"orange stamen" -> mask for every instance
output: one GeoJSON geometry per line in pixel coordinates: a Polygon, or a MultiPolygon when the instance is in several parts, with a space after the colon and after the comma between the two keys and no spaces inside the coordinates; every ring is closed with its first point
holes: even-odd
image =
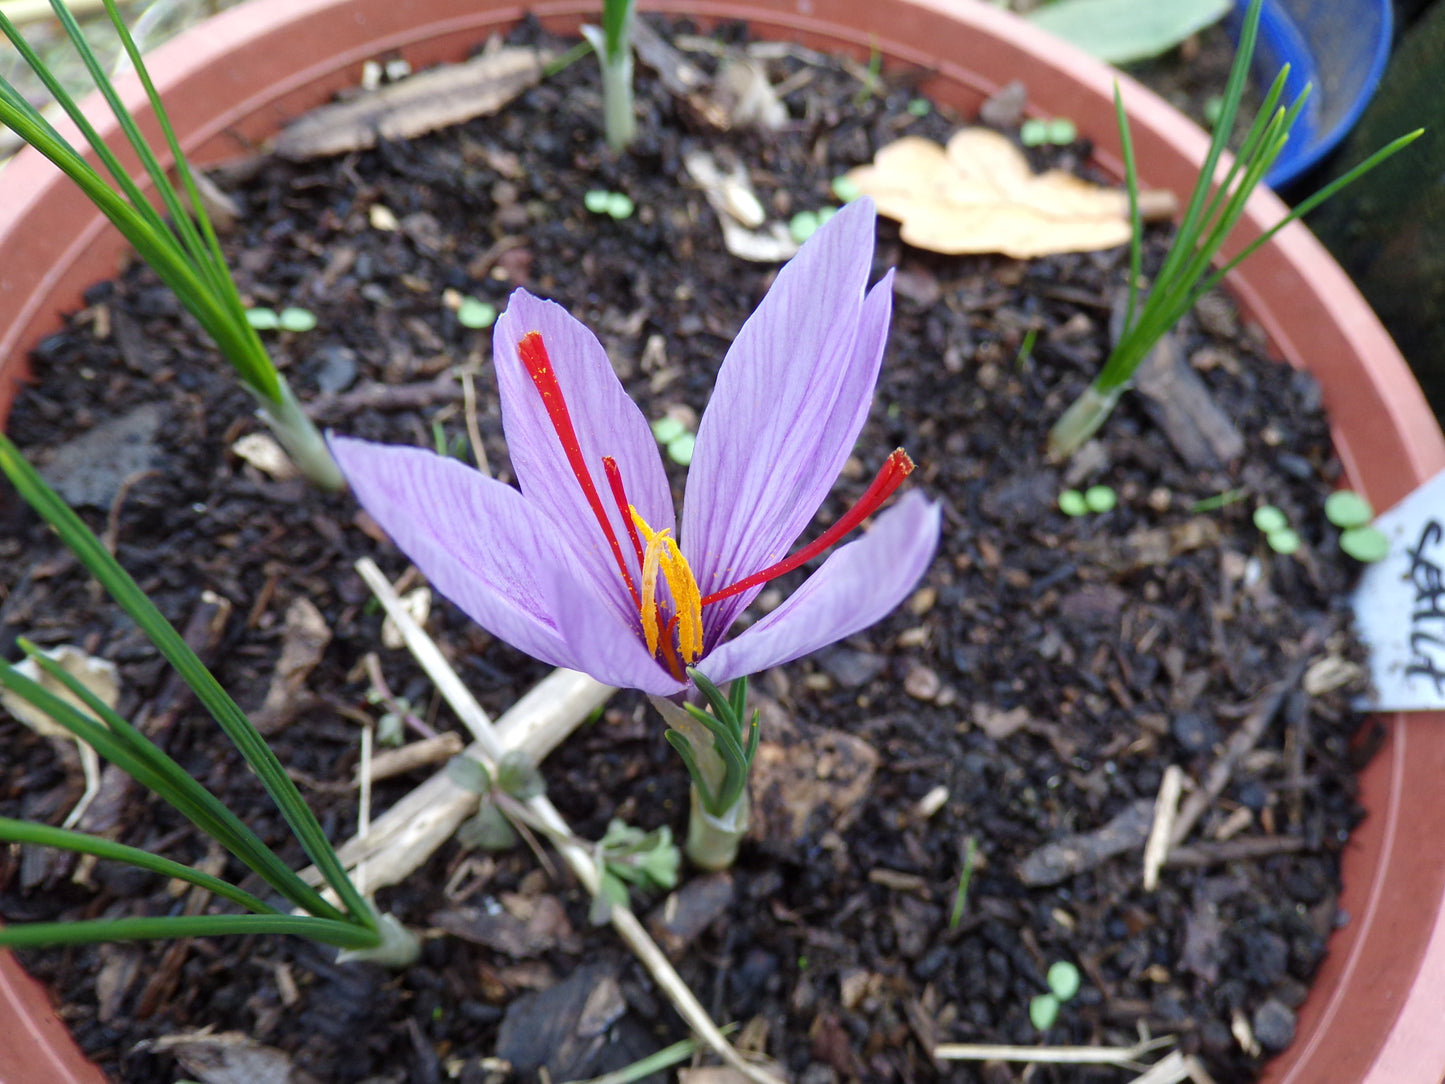
{"type": "Polygon", "coordinates": [[[691,568],[667,529],[654,532],[635,509],[630,509],[632,521],[645,539],[646,545],[643,567],[641,614],[644,635],[649,651],[656,655],[659,640],[671,648],[673,629],[678,631],[678,655],[689,665],[701,655],[703,647],[700,592],[691,568]],[[674,615],[663,628],[657,590],[659,577],[668,585],[672,598],[674,615]]]}

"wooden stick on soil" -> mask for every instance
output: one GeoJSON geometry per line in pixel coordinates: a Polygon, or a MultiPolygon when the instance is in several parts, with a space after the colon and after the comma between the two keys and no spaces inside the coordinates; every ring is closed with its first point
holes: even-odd
{"type": "Polygon", "coordinates": [[[1180,1084],[1187,1079],[1197,1084],[1214,1084],[1212,1079],[1197,1058],[1191,1054],[1187,1056],[1176,1049],[1133,1080],[1128,1084],[1180,1084]]]}
{"type": "Polygon", "coordinates": [[[1183,772],[1179,766],[1171,764],[1165,769],[1156,800],[1153,823],[1144,849],[1143,862],[1143,888],[1151,892],[1157,888],[1159,873],[1169,853],[1173,826],[1178,813],[1178,803],[1182,788],[1183,772]]]}
{"type": "Polygon", "coordinates": [[[1129,1047],[1075,1046],[1026,1046],[1018,1045],[945,1043],[934,1046],[933,1057],[938,1060],[1001,1061],[1036,1064],[1132,1065],[1138,1063],[1143,1056],[1174,1042],[1174,1036],[1162,1036],[1157,1038],[1146,1040],[1129,1047]]]}
{"type": "MultiPolygon", "coordinates": [[[[496,763],[507,751],[489,718],[425,632],[414,622],[381,570],[369,559],[363,558],[355,566],[395,623],[407,645],[452,708],[473,733],[480,756],[495,777],[496,763]]],[[[652,975],[689,1027],[725,1062],[758,1084],[779,1084],[779,1078],[748,1062],[731,1046],[631,910],[614,904],[610,911],[613,926],[652,975]]],[[[555,834],[554,844],[583,886],[593,896],[600,890],[599,875],[595,860],[586,848],[570,841],[574,834],[545,794],[524,803],[535,817],[555,834]]]]}
{"type": "MultiPolygon", "coordinates": [[[[480,796],[455,784],[443,769],[423,783],[373,822],[368,838],[353,838],[337,850],[347,869],[366,861],[368,882],[373,890],[399,883],[422,865],[479,806],[480,796]]],[[[493,730],[504,749],[523,751],[537,764],[577,726],[610,696],[613,689],[575,671],[556,669],[498,719],[493,730]]],[[[323,880],[313,866],[299,874],[308,883],[319,887],[323,880]]],[[[464,752],[472,756],[484,755],[481,744],[475,742],[464,752]]]]}

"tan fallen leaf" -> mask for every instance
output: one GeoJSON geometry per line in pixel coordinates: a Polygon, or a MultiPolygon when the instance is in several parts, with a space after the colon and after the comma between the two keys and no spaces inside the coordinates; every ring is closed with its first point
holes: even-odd
{"type": "Polygon", "coordinates": [[[241,437],[232,446],[232,451],[240,458],[278,481],[288,480],[299,476],[299,471],[278,442],[267,433],[256,432],[241,437]]]}
{"type": "MultiPolygon", "coordinates": [[[[70,828],[76,824],[99,792],[100,768],[98,755],[89,744],[81,740],[39,708],[10,689],[0,690],[0,701],[13,716],[39,734],[53,740],[73,740],[79,753],[85,781],[85,789],[81,798],[63,822],[63,827],[70,828]]],[[[114,664],[71,645],[61,645],[43,652],[109,708],[114,708],[119,701],[119,674],[114,664]]],[[[27,657],[15,665],[14,669],[63,701],[89,715],[94,713],[59,681],[41,669],[35,659],[27,657]]]]}
{"type": "MultiPolygon", "coordinates": [[[[966,128],[953,135],[946,149],[922,137],[907,136],[878,150],[873,164],[852,169],[848,176],[863,194],[873,196],[880,213],[900,221],[902,238],[911,245],[946,254],[998,252],[1019,259],[1064,252],[1093,251],[1127,243],[1130,233],[1126,192],[1096,185],[1057,169],[1035,175],[1022,151],[1009,138],[986,128],[966,128]]],[[[1147,191],[1140,195],[1141,213],[1150,220],[1171,216],[1177,206],[1171,192],[1147,191]]]]}
{"type": "Polygon", "coordinates": [[[734,256],[754,262],[783,262],[796,253],[799,245],[790,235],[786,226],[777,222],[767,223],[765,210],[753,190],[745,167],[738,165],[725,172],[707,152],[694,150],[684,156],[684,164],[693,182],[701,188],[717,215],[725,246],[734,256]]]}
{"type": "Polygon", "coordinates": [[[332,637],[332,633],[319,609],[308,599],[303,596],[292,601],[286,612],[281,651],[262,707],[250,715],[254,726],[263,734],[274,734],[292,720],[310,702],[305,683],[311,672],[319,663],[332,637]]]}

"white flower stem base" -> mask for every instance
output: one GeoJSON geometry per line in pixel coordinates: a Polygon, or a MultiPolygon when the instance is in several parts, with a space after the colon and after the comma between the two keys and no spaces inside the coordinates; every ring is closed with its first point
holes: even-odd
{"type": "Polygon", "coordinates": [[[1123,386],[1107,391],[1101,391],[1091,384],[1067,409],[1051,429],[1048,438],[1048,455],[1057,462],[1067,459],[1092,436],[1109,416],[1123,391],[1123,386]]]}
{"type": "Polygon", "coordinates": [[[344,949],[338,955],[337,962],[370,962],[398,970],[406,969],[418,959],[420,948],[420,940],[417,934],[403,926],[396,918],[389,914],[377,914],[377,931],[382,939],[376,947],[365,949],[344,949]]]}
{"type": "Polygon", "coordinates": [[[604,121],[606,140],[609,146],[615,150],[622,150],[632,142],[636,133],[633,94],[633,61],[631,50],[627,48],[621,57],[605,61],[601,64],[604,111],[604,121]]]}
{"type": "Polygon", "coordinates": [[[275,433],[276,437],[304,475],[314,484],[323,490],[339,492],[346,488],[346,482],[324,439],[304,411],[285,379],[280,378],[281,397],[279,404],[260,397],[259,415],[275,433]]]}
{"type": "Polygon", "coordinates": [[[690,812],[685,851],[688,858],[697,866],[708,871],[716,871],[728,868],[734,863],[742,840],[748,829],[750,817],[750,803],[746,788],[738,800],[723,817],[714,817],[703,808],[696,786],[690,787],[690,812]]]}

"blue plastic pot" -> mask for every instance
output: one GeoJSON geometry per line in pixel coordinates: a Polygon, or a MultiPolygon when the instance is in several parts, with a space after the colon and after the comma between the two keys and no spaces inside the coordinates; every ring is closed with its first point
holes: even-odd
{"type": "MultiPolygon", "coordinates": [[[[1267,87],[1286,63],[1290,66],[1284,98],[1291,101],[1311,85],[1311,95],[1288,143],[1265,180],[1272,188],[1281,189],[1308,171],[1339,143],[1357,120],[1377,88],[1389,54],[1393,25],[1392,0],[1263,0],[1254,66],[1256,81],[1267,87]]],[[[1231,28],[1237,38],[1240,20],[1249,0],[1237,0],[1231,28]]]]}

